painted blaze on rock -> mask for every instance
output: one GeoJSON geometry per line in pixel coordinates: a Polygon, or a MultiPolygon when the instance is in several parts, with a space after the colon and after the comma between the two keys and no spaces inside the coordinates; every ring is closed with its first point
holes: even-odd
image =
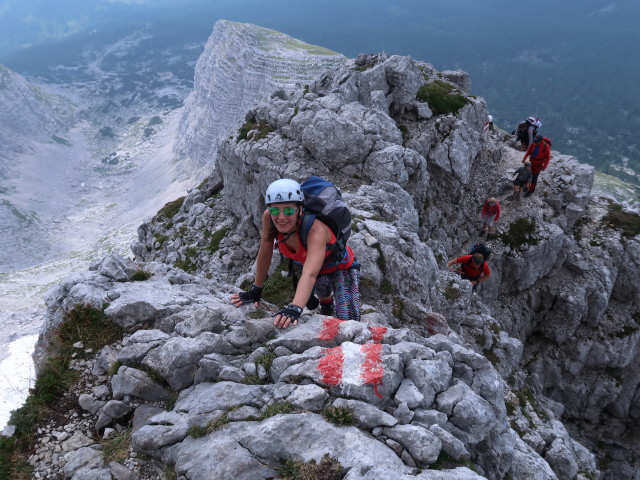
{"type": "MultiPolygon", "coordinates": [[[[381,397],[377,389],[384,376],[384,370],[381,358],[382,344],[380,343],[386,331],[386,327],[374,327],[370,326],[371,338],[374,342],[360,345],[352,342],[345,342],[336,347],[327,349],[318,366],[322,376],[320,380],[327,385],[332,386],[347,384],[358,386],[368,384],[372,385],[377,396],[381,397]]],[[[342,321],[334,318],[324,320],[323,328],[319,335],[321,340],[331,340],[338,335],[342,321]]]]}

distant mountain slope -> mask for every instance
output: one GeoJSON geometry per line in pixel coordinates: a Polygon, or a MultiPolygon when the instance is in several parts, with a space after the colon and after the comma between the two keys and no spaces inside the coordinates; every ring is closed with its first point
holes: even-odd
{"type": "Polygon", "coordinates": [[[68,124],[74,109],[71,103],[65,98],[44,92],[41,88],[27,82],[23,77],[0,64],[0,143],[2,147],[0,151],[0,178],[7,178],[8,171],[12,156],[17,153],[27,153],[31,150],[31,146],[36,143],[54,142],[63,143],[65,139],[57,136],[68,124]]]}
{"type": "Polygon", "coordinates": [[[310,82],[320,73],[345,62],[345,57],[322,47],[311,45],[278,32],[253,25],[220,20],[216,24],[196,67],[194,89],[186,102],[176,145],[176,152],[188,160],[182,166],[189,170],[202,168],[207,165],[212,166],[217,150],[217,141],[242,124],[244,112],[265,96],[280,88],[287,89],[310,82]]]}

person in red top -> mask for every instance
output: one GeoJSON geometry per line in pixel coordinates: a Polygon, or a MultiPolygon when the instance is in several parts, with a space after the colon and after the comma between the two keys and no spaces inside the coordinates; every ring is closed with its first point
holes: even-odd
{"type": "Polygon", "coordinates": [[[530,196],[535,190],[538,177],[541,171],[546,169],[550,160],[550,145],[542,136],[538,135],[534,138],[534,142],[530,144],[526,151],[522,161],[523,163],[529,156],[531,160],[532,170],[532,177],[531,184],[525,194],[525,197],[530,196]]]}
{"type": "Polygon", "coordinates": [[[360,267],[351,248],[347,246],[337,259],[329,246],[336,242],[336,237],[329,227],[319,220],[313,222],[308,234],[306,249],[301,241],[299,232],[303,211],[304,195],[298,182],[290,179],[281,179],[270,184],[266,191],[265,200],[267,207],[262,216],[261,240],[256,263],[255,282],[250,291],[233,294],[231,300],[234,305],[239,306],[252,302],[259,306],[263,283],[266,279],[275,247],[285,257],[290,258],[302,266],[302,272],[292,302],[275,316],[274,324],[279,328],[287,328],[290,324],[296,325],[304,307],[311,299],[313,292],[318,296],[322,314],[333,315],[334,299],[336,317],[342,320],[360,320],[359,271],[360,267]]]}
{"type": "Polygon", "coordinates": [[[470,280],[473,286],[473,291],[475,291],[478,284],[489,279],[491,275],[489,266],[484,260],[484,256],[480,253],[474,253],[476,254],[463,256],[450,260],[447,264],[448,267],[452,267],[456,264],[462,264],[459,271],[462,279],[470,280]]]}
{"type": "Polygon", "coordinates": [[[488,232],[488,234],[491,234],[493,230],[494,224],[500,217],[501,212],[501,208],[499,203],[495,197],[492,197],[485,201],[482,209],[482,213],[483,225],[481,234],[488,232]]]}

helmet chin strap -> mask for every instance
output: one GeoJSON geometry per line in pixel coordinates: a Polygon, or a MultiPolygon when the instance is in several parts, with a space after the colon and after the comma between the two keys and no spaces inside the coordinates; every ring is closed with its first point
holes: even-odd
{"type": "Polygon", "coordinates": [[[298,231],[298,227],[300,219],[300,208],[298,205],[297,210],[297,218],[295,224],[295,228],[290,232],[284,235],[282,241],[285,242],[294,234],[298,231]]]}
{"type": "Polygon", "coordinates": [[[290,237],[298,231],[297,226],[294,230],[283,236],[282,241],[282,242],[286,242],[290,237]]]}

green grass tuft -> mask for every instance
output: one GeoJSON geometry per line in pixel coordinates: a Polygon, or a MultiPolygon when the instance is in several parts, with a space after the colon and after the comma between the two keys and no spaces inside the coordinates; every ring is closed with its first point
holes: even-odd
{"type": "Polygon", "coordinates": [[[508,231],[500,235],[503,244],[507,245],[514,249],[520,248],[523,244],[536,245],[538,244],[538,239],[534,237],[536,229],[536,224],[535,220],[526,218],[519,218],[510,224],[508,231]]]}
{"type": "Polygon", "coordinates": [[[70,359],[75,352],[77,358],[85,358],[95,355],[103,346],[111,344],[123,338],[122,328],[110,321],[104,311],[88,305],[79,305],[67,313],[65,320],[60,326],[57,333],[57,344],[59,355],[70,359]],[[71,345],[80,341],[84,348],[78,349],[71,345]]]}
{"type": "Polygon", "coordinates": [[[119,369],[123,364],[118,360],[115,360],[110,366],[108,374],[112,376],[117,374],[119,369]]]}
{"type": "Polygon", "coordinates": [[[290,303],[294,295],[294,291],[292,281],[290,277],[281,275],[281,271],[288,271],[287,262],[284,258],[276,269],[274,274],[265,281],[263,286],[262,299],[277,306],[284,306],[290,303]]]}
{"type": "Polygon", "coordinates": [[[429,107],[434,115],[439,115],[451,113],[455,113],[470,102],[468,98],[460,93],[455,87],[441,80],[435,80],[431,83],[427,83],[420,88],[416,96],[417,100],[428,103],[429,107]]]}
{"type": "Polygon", "coordinates": [[[178,477],[174,467],[169,465],[166,469],[164,473],[163,480],[177,480],[178,477]]]}
{"type": "Polygon", "coordinates": [[[345,407],[339,407],[331,406],[324,409],[322,413],[325,418],[332,423],[342,426],[347,425],[353,425],[355,422],[355,418],[352,409],[345,407]]]}
{"type": "Polygon", "coordinates": [[[181,197],[165,204],[162,209],[159,210],[156,217],[173,218],[178,212],[184,203],[185,197],[181,197]]]}
{"type": "Polygon", "coordinates": [[[386,269],[386,260],[379,242],[376,242],[373,246],[378,252],[379,254],[377,260],[376,258],[376,262],[380,270],[384,273],[386,269]]]}
{"type": "Polygon", "coordinates": [[[151,273],[141,269],[139,269],[132,273],[130,277],[131,282],[132,281],[145,281],[149,279],[152,275],[151,273]]]}
{"type": "Polygon", "coordinates": [[[160,234],[154,234],[154,239],[161,244],[160,245],[161,247],[163,243],[164,244],[165,241],[169,239],[169,236],[160,234]]]}
{"type": "Polygon", "coordinates": [[[265,419],[279,414],[286,414],[290,413],[294,410],[294,406],[291,402],[281,401],[280,402],[276,402],[267,406],[261,416],[261,419],[265,419]]]}
{"type": "Polygon", "coordinates": [[[394,289],[393,286],[389,280],[385,278],[382,281],[379,288],[381,294],[390,295],[394,293],[394,289]]]}
{"type": "Polygon", "coordinates": [[[131,442],[130,440],[132,432],[130,428],[114,435],[113,437],[101,442],[103,449],[104,460],[107,464],[111,462],[116,462],[123,463],[129,456],[129,450],[131,442]]]}
{"type": "Polygon", "coordinates": [[[272,351],[268,351],[256,357],[255,364],[260,365],[264,367],[267,373],[270,374],[271,364],[272,366],[273,360],[277,357],[272,351]]]}
{"type": "Polygon", "coordinates": [[[207,428],[201,426],[196,425],[189,427],[188,432],[189,435],[194,438],[199,438],[204,436],[207,435],[207,428]]]}
{"type": "Polygon", "coordinates": [[[217,430],[223,426],[229,423],[231,421],[228,419],[228,415],[226,412],[214,420],[210,421],[206,428],[206,432],[211,433],[217,430]]]}
{"type": "Polygon", "coordinates": [[[461,295],[460,289],[455,288],[452,286],[448,286],[444,289],[443,296],[448,300],[454,300],[460,297],[461,295]]]}
{"type": "Polygon", "coordinates": [[[259,140],[265,138],[267,134],[274,131],[274,128],[269,125],[266,121],[262,120],[260,122],[250,121],[245,122],[239,130],[238,136],[235,143],[239,143],[241,140],[254,141],[259,140]]]}
{"type": "Polygon", "coordinates": [[[221,240],[224,238],[229,230],[227,227],[225,227],[219,230],[218,230],[212,234],[209,244],[206,249],[212,253],[213,253],[219,250],[221,240]]]}
{"type": "Polygon", "coordinates": [[[339,480],[343,478],[344,474],[342,467],[338,460],[331,457],[326,453],[318,464],[314,459],[306,463],[299,460],[295,460],[289,459],[284,461],[277,470],[279,477],[283,480],[339,480]]]}
{"type": "Polygon", "coordinates": [[[183,270],[188,273],[191,273],[196,271],[198,266],[194,263],[190,257],[180,260],[176,260],[173,265],[174,267],[179,268],[183,270]]]}
{"type": "Polygon", "coordinates": [[[622,206],[615,204],[611,204],[609,207],[609,211],[602,220],[610,227],[621,230],[623,236],[632,237],[640,234],[640,216],[634,213],[622,211],[622,206]]]}
{"type": "Polygon", "coordinates": [[[40,368],[35,384],[23,406],[12,412],[8,424],[16,427],[16,434],[10,438],[0,437],[0,480],[11,479],[33,478],[27,460],[27,456],[33,447],[36,429],[49,417],[56,403],[78,379],[78,373],[68,367],[72,358],[84,358],[95,355],[103,346],[113,343],[122,338],[122,331],[119,326],[110,321],[103,311],[88,305],[78,305],[66,314],[62,323],[52,335],[51,346],[47,354],[47,358],[40,368]],[[82,343],[82,348],[73,347],[78,342],[82,343]]]}
{"type": "Polygon", "coordinates": [[[263,385],[267,383],[265,380],[260,379],[258,375],[248,374],[243,378],[243,379],[241,383],[248,385],[263,385]]]}

